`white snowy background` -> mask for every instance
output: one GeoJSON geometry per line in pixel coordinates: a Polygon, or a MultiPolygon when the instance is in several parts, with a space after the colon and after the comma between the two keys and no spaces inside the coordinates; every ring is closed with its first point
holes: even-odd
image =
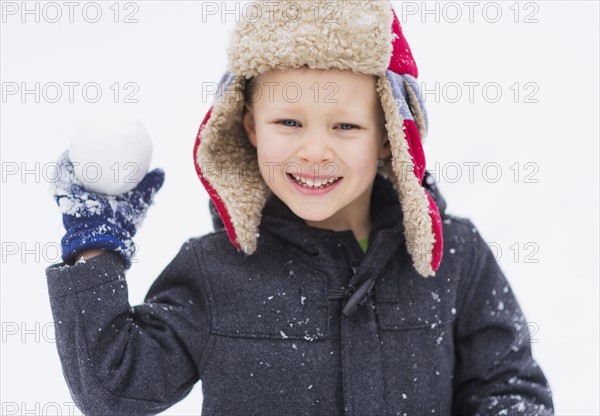
{"type": "MultiPolygon", "coordinates": [[[[551,383],[557,415],[599,415],[598,272],[598,38],[598,1],[546,1],[538,2],[451,2],[394,2],[417,62],[429,112],[430,132],[426,142],[429,169],[437,172],[440,188],[452,213],[472,219],[485,239],[497,249],[500,264],[518,297],[534,336],[533,352],[551,383]]],[[[48,167],[65,150],[80,118],[101,109],[118,109],[141,117],[154,141],[153,167],[163,167],[167,178],[135,240],[140,248],[128,278],[131,304],[140,303],[151,283],[189,237],[204,234],[212,229],[206,198],[191,161],[196,130],[210,104],[210,96],[203,97],[203,88],[219,79],[226,65],[225,48],[236,14],[221,15],[223,4],[216,1],[217,15],[204,14],[202,1],[142,1],[127,3],[97,2],[103,16],[94,24],[95,8],[78,1],[70,23],[69,9],[64,3],[2,2],[1,51],[2,102],[1,111],[2,204],[1,219],[2,262],[1,293],[1,390],[2,414],[75,414],[53,340],[53,328],[44,269],[58,260],[57,244],[63,234],[61,216],[51,196],[48,167]],[[40,103],[33,94],[8,94],[13,86],[32,88],[40,82],[40,103]],[[84,97],[81,86],[95,82],[101,87],[102,99],[92,104],[93,88],[84,97]],[[134,83],[139,90],[131,97],[138,103],[124,103],[126,94],[135,91],[125,83],[134,83]],[[34,14],[22,14],[22,7],[39,10],[40,22],[34,14]],[[57,92],[52,83],[61,85],[62,98],[52,104],[57,92]],[[79,83],[70,101],[68,83],[79,83]],[[57,9],[63,15],[55,24],[57,9]],[[115,104],[115,88],[121,92],[115,104]]],[[[199,382],[189,396],[163,414],[167,415],[199,415],[203,396],[199,382]]]]}

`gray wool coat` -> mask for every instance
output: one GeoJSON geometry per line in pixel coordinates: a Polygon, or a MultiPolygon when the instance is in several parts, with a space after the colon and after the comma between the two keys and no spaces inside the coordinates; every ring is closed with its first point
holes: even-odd
{"type": "Polygon", "coordinates": [[[50,266],[46,272],[53,314],[57,330],[57,346],[67,384],[76,404],[87,415],[146,415],[159,413],[185,397],[198,380],[202,380],[203,397],[202,416],[304,415],[313,416],[353,415],[553,415],[551,392],[543,372],[532,356],[527,322],[515,296],[486,243],[469,220],[447,215],[444,201],[434,184],[425,182],[442,212],[445,253],[435,277],[424,278],[417,274],[404,244],[401,208],[395,191],[389,182],[377,175],[372,198],[372,231],[366,256],[350,231],[338,232],[308,227],[276,197],[271,197],[264,208],[257,253],[248,257],[234,249],[216,216],[216,232],[188,240],[152,285],[143,304],[129,305],[125,268],[117,255],[111,252],[72,266],[61,264],[50,266]],[[356,310],[348,316],[342,313],[348,290],[369,277],[376,277],[375,284],[356,310]]]}

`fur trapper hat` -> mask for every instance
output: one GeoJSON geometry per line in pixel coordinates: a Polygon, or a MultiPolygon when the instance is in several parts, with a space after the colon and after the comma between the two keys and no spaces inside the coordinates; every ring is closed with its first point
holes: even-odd
{"type": "Polygon", "coordinates": [[[377,89],[385,117],[385,124],[392,155],[379,169],[379,173],[391,181],[398,192],[402,208],[406,245],[418,273],[425,277],[434,275],[440,264],[443,250],[442,229],[439,210],[434,201],[422,184],[425,173],[425,160],[422,143],[427,131],[427,117],[417,82],[417,68],[396,16],[389,2],[380,0],[268,1],[253,2],[254,14],[245,16],[235,27],[228,51],[228,69],[221,81],[213,104],[201,124],[194,147],[194,161],[197,173],[212,200],[235,247],[250,255],[256,250],[261,212],[271,192],[260,174],[255,148],[249,142],[242,123],[246,82],[253,77],[271,70],[303,67],[348,70],[377,77],[377,89]]]}

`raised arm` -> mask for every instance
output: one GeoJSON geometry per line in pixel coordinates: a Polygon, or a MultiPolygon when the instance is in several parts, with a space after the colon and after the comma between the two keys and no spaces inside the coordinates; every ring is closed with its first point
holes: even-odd
{"type": "Polygon", "coordinates": [[[75,178],[68,154],[64,153],[60,158],[61,176],[55,187],[55,199],[61,209],[66,233],[62,240],[63,263],[51,266],[46,271],[51,304],[56,330],[57,346],[65,378],[75,402],[86,415],[137,415],[156,414],[183,398],[198,379],[198,365],[207,339],[204,291],[198,287],[200,270],[189,244],[185,244],[180,253],[162,273],[151,288],[144,304],[132,307],[129,303],[125,272],[130,267],[134,246],[132,240],[155,194],[164,182],[164,172],[153,170],[132,190],[120,196],[108,196],[87,191],[75,178]]]}

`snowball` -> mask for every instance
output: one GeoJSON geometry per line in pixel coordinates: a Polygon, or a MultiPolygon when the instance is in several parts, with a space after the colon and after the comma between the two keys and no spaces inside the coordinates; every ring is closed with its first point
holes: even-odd
{"type": "Polygon", "coordinates": [[[69,158],[73,162],[75,175],[85,188],[93,192],[111,195],[120,195],[136,187],[146,174],[149,168],[152,154],[152,144],[148,133],[138,118],[118,113],[102,113],[89,118],[80,123],[72,138],[69,149],[69,158]]]}

